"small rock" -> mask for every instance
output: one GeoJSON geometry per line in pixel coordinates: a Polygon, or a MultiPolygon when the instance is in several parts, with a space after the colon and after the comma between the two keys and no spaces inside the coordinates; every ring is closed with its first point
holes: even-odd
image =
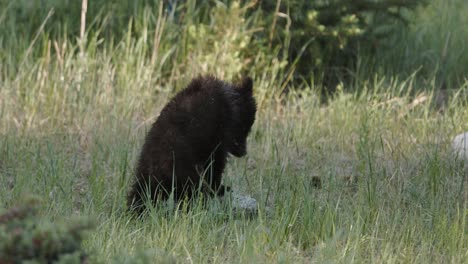
{"type": "Polygon", "coordinates": [[[312,177],[310,181],[311,186],[315,188],[320,189],[322,188],[322,182],[320,177],[318,176],[312,176],[312,177]]]}
{"type": "Polygon", "coordinates": [[[229,197],[232,204],[232,208],[242,210],[253,211],[257,211],[258,209],[258,205],[257,201],[249,196],[243,195],[234,191],[233,191],[227,196],[229,197]]]}
{"type": "Polygon", "coordinates": [[[460,134],[455,137],[452,142],[452,148],[454,152],[460,159],[465,159],[463,160],[468,161],[468,132],[466,132],[461,134],[460,134]]]}

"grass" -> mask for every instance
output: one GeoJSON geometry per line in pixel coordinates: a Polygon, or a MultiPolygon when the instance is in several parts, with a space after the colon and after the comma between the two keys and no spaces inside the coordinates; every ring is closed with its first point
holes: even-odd
{"type": "MultiPolygon", "coordinates": [[[[85,56],[80,56],[73,41],[49,38],[39,31],[36,42],[21,43],[21,48],[6,45],[10,52],[1,53],[0,76],[0,205],[8,208],[21,197],[33,194],[42,199],[41,213],[55,219],[83,216],[96,220],[97,228],[83,241],[93,263],[107,263],[111,260],[117,263],[189,262],[266,263],[464,263],[468,261],[467,210],[468,193],[466,164],[450,152],[450,141],[455,135],[468,130],[468,82],[449,92],[441,108],[436,97],[439,86],[435,81],[419,82],[414,75],[403,79],[395,74],[376,73],[374,77],[357,81],[361,89],[353,94],[341,92],[326,105],[322,105],[315,86],[283,94],[283,75],[288,66],[259,51],[253,59],[256,70],[251,72],[255,80],[255,94],[259,103],[259,112],[249,140],[247,158],[229,160],[224,180],[242,193],[251,195],[261,204],[259,215],[253,218],[219,206],[216,200],[207,210],[197,206],[189,212],[173,211],[157,208],[145,220],[132,220],[125,212],[125,196],[131,180],[135,161],[147,130],[167,100],[193,76],[202,71],[213,71],[227,79],[236,77],[239,68],[229,68],[230,62],[242,63],[236,46],[223,43],[224,49],[211,49],[209,41],[192,43],[188,34],[188,56],[199,64],[193,65],[179,53],[180,47],[172,49],[170,39],[160,38],[156,62],[152,60],[155,44],[151,41],[145,42],[145,36],[134,37],[129,34],[114,46],[96,36],[88,36],[85,56]],[[218,69],[209,51],[225,57],[218,59],[226,69],[218,69]],[[322,189],[314,188],[315,177],[322,179],[322,189]],[[24,55],[30,45],[32,53],[24,55]]],[[[243,42],[250,28],[248,19],[238,33],[233,25],[224,29],[233,42],[243,42]]],[[[21,42],[16,36],[13,42],[21,42]]]]}
{"type": "Polygon", "coordinates": [[[445,262],[462,263],[468,259],[466,229],[467,204],[466,169],[449,153],[448,144],[453,135],[465,129],[468,111],[455,100],[442,115],[432,110],[429,101],[413,107],[406,97],[369,95],[358,98],[343,93],[327,106],[322,108],[313,93],[304,92],[301,97],[293,97],[282,105],[273,102],[260,111],[249,141],[249,156],[243,159],[231,159],[224,178],[238,190],[251,195],[262,204],[259,216],[252,219],[224,210],[196,208],[188,213],[157,211],[143,221],[133,221],[124,213],[125,197],[134,163],[148,123],[141,125],[134,118],[109,115],[94,127],[78,128],[54,128],[64,132],[45,133],[31,129],[27,132],[14,131],[3,134],[0,149],[2,174],[0,187],[1,199],[7,206],[24,195],[34,193],[43,199],[43,212],[53,218],[88,216],[96,220],[98,227],[84,243],[97,261],[105,262],[109,259],[143,250],[156,259],[163,257],[183,262],[271,262],[406,262],[445,262]],[[311,185],[313,176],[321,177],[323,189],[316,189],[311,185]]]}

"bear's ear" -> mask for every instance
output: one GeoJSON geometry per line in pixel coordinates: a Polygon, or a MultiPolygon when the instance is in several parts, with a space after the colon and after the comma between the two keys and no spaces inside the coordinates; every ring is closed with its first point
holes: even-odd
{"type": "Polygon", "coordinates": [[[253,89],[253,82],[252,78],[251,78],[247,76],[243,78],[241,84],[240,89],[243,94],[252,95],[253,89]]]}

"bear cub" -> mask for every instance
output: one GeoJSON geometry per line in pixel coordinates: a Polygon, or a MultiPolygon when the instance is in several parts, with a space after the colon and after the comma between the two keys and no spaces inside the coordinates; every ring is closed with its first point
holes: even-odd
{"type": "Polygon", "coordinates": [[[163,109],[147,135],[136,168],[135,181],[130,190],[128,197],[128,205],[131,210],[140,213],[144,211],[144,201],[149,198],[154,204],[158,199],[167,200],[172,192],[176,202],[186,198],[190,199],[199,192],[212,196],[216,195],[221,196],[230,188],[221,184],[222,175],[229,153],[239,158],[246,154],[246,139],[255,120],[256,110],[256,104],[253,94],[253,80],[246,76],[238,85],[224,82],[211,76],[194,78],[187,87],[176,95],[163,109]]]}

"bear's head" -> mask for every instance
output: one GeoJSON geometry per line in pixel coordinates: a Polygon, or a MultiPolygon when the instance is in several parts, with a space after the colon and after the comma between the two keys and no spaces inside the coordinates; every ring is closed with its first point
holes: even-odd
{"type": "Polygon", "coordinates": [[[233,94],[232,107],[233,114],[231,128],[227,142],[227,151],[237,157],[243,157],[246,153],[246,140],[248,135],[255,120],[256,110],[256,103],[253,94],[253,80],[249,77],[245,77],[240,83],[233,86],[232,88],[234,92],[233,94]]]}

